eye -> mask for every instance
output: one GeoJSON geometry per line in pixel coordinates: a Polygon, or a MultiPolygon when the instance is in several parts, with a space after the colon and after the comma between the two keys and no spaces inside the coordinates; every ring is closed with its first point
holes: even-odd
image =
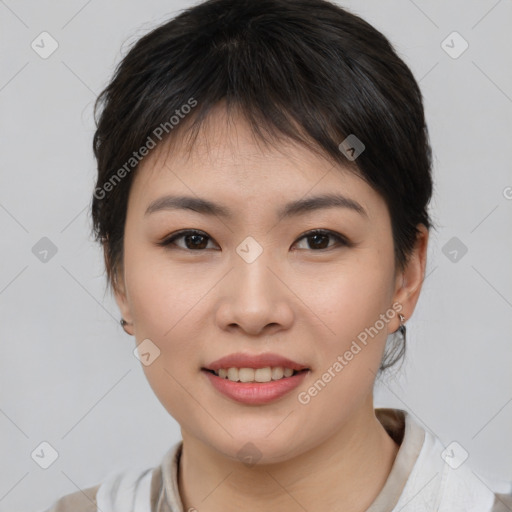
{"type": "Polygon", "coordinates": [[[196,230],[185,230],[174,234],[170,237],[165,239],[156,245],[167,247],[167,246],[176,245],[180,248],[187,250],[196,250],[205,249],[207,244],[207,240],[211,238],[203,232],[196,230]],[[185,243],[185,247],[179,245],[175,243],[176,240],[180,240],[183,239],[185,243]]]}
{"type": "MultiPolygon", "coordinates": [[[[165,247],[173,245],[185,250],[199,251],[207,248],[208,241],[212,239],[206,233],[196,230],[185,230],[176,233],[165,239],[157,243],[157,245],[165,247]],[[183,239],[185,247],[174,242],[183,239]]],[[[306,233],[298,239],[298,243],[305,238],[313,241],[308,244],[310,249],[323,250],[330,248],[328,241],[329,238],[336,240],[340,246],[349,246],[353,245],[343,236],[337,233],[327,230],[313,230],[306,233]]]]}
{"type": "Polygon", "coordinates": [[[345,246],[351,246],[351,243],[343,236],[337,233],[327,230],[313,230],[303,235],[298,241],[305,239],[309,239],[313,241],[310,244],[309,242],[310,248],[314,248],[318,251],[319,250],[324,250],[330,247],[329,246],[328,241],[329,237],[336,240],[340,245],[345,246]]]}

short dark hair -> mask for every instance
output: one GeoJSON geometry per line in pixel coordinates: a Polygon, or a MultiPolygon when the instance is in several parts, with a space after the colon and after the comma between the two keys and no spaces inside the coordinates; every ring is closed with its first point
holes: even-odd
{"type": "MultiPolygon", "coordinates": [[[[176,17],[152,30],[137,41],[118,65],[112,79],[96,100],[94,110],[96,129],[92,145],[99,169],[91,208],[95,238],[103,244],[108,286],[117,289],[117,273],[122,268],[124,231],[130,187],[139,159],[137,151],[152,144],[160,145],[189,126],[194,140],[210,109],[221,102],[243,114],[256,135],[266,143],[275,144],[283,138],[292,139],[353,171],[382,196],[388,207],[391,218],[396,269],[404,269],[415,243],[419,224],[432,227],[427,208],[432,194],[431,151],[420,89],[411,72],[384,35],[358,16],[327,0],[208,0],[183,11],[176,17]],[[354,160],[339,145],[352,134],[364,144],[364,151],[354,160]]],[[[386,354],[382,361],[381,370],[393,365],[404,354],[404,345],[386,354]]]]}

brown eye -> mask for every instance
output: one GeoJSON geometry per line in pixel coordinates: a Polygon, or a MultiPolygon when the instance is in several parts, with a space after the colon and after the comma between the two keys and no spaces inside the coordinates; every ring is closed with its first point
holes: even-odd
{"type": "Polygon", "coordinates": [[[210,240],[210,237],[204,233],[200,231],[194,230],[187,230],[176,233],[170,237],[158,243],[158,245],[170,248],[173,245],[185,250],[189,250],[193,251],[205,249],[207,248],[208,240],[210,240]],[[184,242],[184,246],[175,243],[176,240],[181,240],[182,238],[184,242]]]}
{"type": "MultiPolygon", "coordinates": [[[[160,242],[156,244],[172,250],[173,246],[185,250],[198,252],[208,248],[208,243],[211,239],[206,233],[196,230],[185,230],[174,234],[160,242]],[[177,240],[183,240],[183,245],[176,243],[177,240]]],[[[305,248],[316,252],[325,250],[337,246],[351,246],[352,244],[343,236],[337,233],[327,230],[314,230],[304,234],[298,241],[305,239],[308,240],[308,247],[305,248]],[[330,240],[334,240],[338,244],[329,244],[330,240]]]]}
{"type": "Polygon", "coordinates": [[[350,244],[346,238],[339,234],[331,231],[325,230],[315,230],[307,233],[302,236],[299,240],[307,239],[309,241],[307,249],[311,249],[317,251],[324,250],[330,248],[329,243],[329,238],[336,240],[338,243],[338,245],[346,246],[350,246],[350,244]]]}

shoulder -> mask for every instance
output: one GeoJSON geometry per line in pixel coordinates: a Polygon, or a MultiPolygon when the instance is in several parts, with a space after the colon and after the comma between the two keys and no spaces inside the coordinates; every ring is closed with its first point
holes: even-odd
{"type": "Polygon", "coordinates": [[[45,510],[44,512],[97,512],[97,503],[96,499],[100,484],[95,486],[66,495],[57,500],[50,508],[45,510]]]}
{"type": "Polygon", "coordinates": [[[512,511],[512,494],[508,494],[496,493],[494,501],[493,506],[490,512],[508,512],[512,511]]]}
{"type": "Polygon", "coordinates": [[[405,443],[407,444],[407,432],[417,431],[421,430],[424,434],[423,442],[419,453],[409,474],[401,495],[393,511],[404,510],[425,511],[434,510],[454,512],[512,512],[512,482],[501,482],[489,480],[479,473],[478,469],[472,466],[467,460],[467,453],[459,443],[452,442],[446,447],[434,433],[422,427],[413,419],[409,413],[405,413],[406,425],[405,443]]]}
{"type": "Polygon", "coordinates": [[[137,504],[137,510],[151,511],[160,510],[162,501],[170,503],[178,511],[181,504],[179,494],[177,480],[177,466],[181,450],[181,440],[167,451],[159,465],[148,468],[137,468],[111,473],[103,482],[96,485],[67,495],[60,498],[49,508],[41,512],[94,512],[101,511],[133,512],[132,505],[137,504]]]}
{"type": "Polygon", "coordinates": [[[149,504],[152,500],[152,493],[155,488],[160,489],[162,481],[160,467],[145,469],[133,469],[111,474],[106,480],[101,483],[91,487],[71,493],[60,498],[48,509],[43,512],[96,512],[102,510],[113,510],[126,511],[126,502],[141,502],[149,504]]]}

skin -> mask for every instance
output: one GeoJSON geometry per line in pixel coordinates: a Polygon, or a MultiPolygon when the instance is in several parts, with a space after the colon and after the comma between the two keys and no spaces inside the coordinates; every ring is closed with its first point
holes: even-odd
{"type": "Polygon", "coordinates": [[[395,270],[390,216],[383,198],[355,174],[288,140],[277,148],[261,146],[241,117],[235,116],[228,124],[224,110],[216,107],[189,155],[177,142],[171,152],[155,149],[140,164],[130,192],[125,231],[123,267],[119,271],[119,286],[115,293],[122,316],[131,324],[126,327],[139,343],[148,338],[161,350],[160,356],[143,370],[159,401],[181,426],[183,449],[179,470],[179,491],[186,511],[193,507],[200,512],[281,510],[314,512],[322,510],[365,511],[379,493],[391,470],[398,448],[374,414],[373,386],[388,335],[399,328],[398,314],[306,405],[300,404],[296,396],[307,389],[347,350],[360,332],[371,326],[398,301],[402,306],[401,313],[409,320],[416,306],[425,272],[428,231],[423,225],[413,253],[403,273],[395,270]],[[306,365],[310,370],[301,386],[273,403],[256,406],[237,403],[216,391],[199,369],[218,358],[239,351],[254,354],[274,352],[306,365]],[[364,206],[368,218],[346,208],[325,208],[278,222],[275,211],[287,202],[307,196],[334,192],[342,193],[364,206]],[[166,210],[143,215],[151,201],[169,193],[197,196],[225,205],[236,213],[231,220],[187,210],[166,210]],[[162,247],[156,243],[183,229],[196,229],[206,233],[199,250],[185,238],[177,239],[174,246],[162,247]],[[263,253],[250,265],[236,253],[236,247],[249,235],[261,245],[263,253]],[[346,247],[330,236],[316,241],[302,236],[311,229],[326,229],[345,236],[355,245],[346,247]],[[262,454],[256,465],[244,465],[236,454],[248,442],[252,442],[262,454]]]}

